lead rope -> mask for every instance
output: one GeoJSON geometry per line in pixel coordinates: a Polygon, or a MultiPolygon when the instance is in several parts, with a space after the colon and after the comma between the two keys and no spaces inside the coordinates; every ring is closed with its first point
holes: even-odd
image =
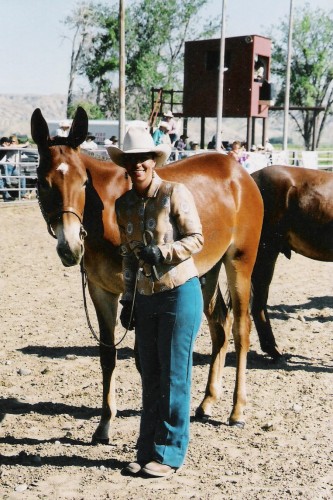
{"type": "MultiPolygon", "coordinates": [[[[87,285],[87,274],[83,263],[83,259],[81,259],[80,266],[82,282],[83,300],[86,317],[88,326],[90,331],[98,344],[115,350],[118,345],[124,340],[128,332],[129,328],[127,327],[124,334],[120,340],[116,344],[110,345],[105,343],[100,340],[95,332],[90,320],[87,304],[86,293],[85,289],[87,285]]],[[[139,268],[136,275],[133,298],[131,309],[129,322],[128,326],[131,324],[133,316],[134,306],[136,294],[138,280],[139,268]]]]}

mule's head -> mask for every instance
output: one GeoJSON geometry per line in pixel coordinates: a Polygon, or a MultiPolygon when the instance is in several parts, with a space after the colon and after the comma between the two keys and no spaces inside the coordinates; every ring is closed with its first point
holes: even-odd
{"type": "Polygon", "coordinates": [[[63,264],[68,267],[79,263],[84,253],[83,239],[85,235],[82,223],[85,201],[85,188],[87,181],[87,173],[79,152],[78,146],[85,140],[88,129],[88,118],[85,111],[79,107],[74,118],[68,137],[50,137],[48,126],[40,110],[36,109],[33,113],[31,119],[31,131],[33,140],[37,144],[40,158],[37,171],[38,181],[38,197],[41,210],[48,226],[49,232],[57,238],[57,252],[63,264]]]}

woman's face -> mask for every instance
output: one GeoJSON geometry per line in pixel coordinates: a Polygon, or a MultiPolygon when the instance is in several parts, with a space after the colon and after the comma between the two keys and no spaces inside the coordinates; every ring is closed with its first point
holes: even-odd
{"type": "Polygon", "coordinates": [[[155,158],[153,153],[135,153],[131,154],[125,154],[125,166],[126,170],[132,181],[134,188],[139,192],[144,192],[149,186],[152,180],[153,175],[153,171],[155,167],[156,163],[155,158]]]}

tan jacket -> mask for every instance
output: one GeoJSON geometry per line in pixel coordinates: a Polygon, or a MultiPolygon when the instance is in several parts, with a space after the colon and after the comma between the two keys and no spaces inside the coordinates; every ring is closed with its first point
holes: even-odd
{"type": "Polygon", "coordinates": [[[133,189],[127,192],[116,201],[116,213],[121,235],[121,252],[123,256],[123,270],[125,289],[123,300],[132,300],[133,296],[137,271],[140,266],[138,275],[137,292],[144,295],[149,295],[177,287],[198,274],[192,255],[199,252],[203,245],[202,227],[192,195],[183,184],[171,182],[162,180],[156,173],[146,197],[140,197],[133,189]],[[143,267],[136,256],[135,249],[142,248],[148,230],[152,236],[154,244],[158,245],[164,258],[164,262],[157,265],[156,269],[159,279],[153,279],[153,275],[147,277],[152,267],[146,264],[143,267]]]}

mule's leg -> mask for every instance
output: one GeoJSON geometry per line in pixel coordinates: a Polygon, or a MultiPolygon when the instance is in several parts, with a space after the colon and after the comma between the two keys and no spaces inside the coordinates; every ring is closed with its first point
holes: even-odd
{"type": "Polygon", "coordinates": [[[101,343],[99,347],[100,351],[100,362],[102,370],[103,384],[102,412],[100,422],[92,438],[93,442],[97,442],[107,444],[109,441],[109,432],[111,420],[115,418],[116,414],[115,383],[116,351],[115,347],[107,347],[114,345],[114,333],[117,315],[118,295],[113,294],[102,289],[88,282],[89,288],[89,292],[95,307],[99,326],[101,343]]]}
{"type": "Polygon", "coordinates": [[[218,401],[221,396],[222,388],[222,373],[224,366],[230,332],[231,322],[230,314],[223,300],[218,282],[221,263],[220,261],[213,269],[206,274],[206,282],[203,288],[204,310],[209,326],[212,343],[212,356],[204,398],[197,409],[196,412],[197,417],[206,420],[211,416],[213,405],[218,401]]]}
{"type": "Polygon", "coordinates": [[[250,329],[251,325],[249,313],[249,305],[251,285],[251,274],[252,268],[251,261],[245,254],[232,249],[227,252],[225,259],[225,264],[232,304],[233,314],[233,322],[232,331],[235,343],[236,361],[236,378],[233,396],[233,408],[229,420],[229,424],[233,426],[244,427],[244,411],[246,404],[246,371],[247,355],[250,343],[250,329]]]}
{"type": "Polygon", "coordinates": [[[278,359],[281,355],[274,337],[267,310],[267,305],[269,289],[273,276],[275,266],[279,253],[278,251],[270,249],[266,247],[259,247],[257,259],[252,275],[252,306],[251,310],[253,319],[257,330],[262,351],[267,353],[274,359],[278,359]]]}

